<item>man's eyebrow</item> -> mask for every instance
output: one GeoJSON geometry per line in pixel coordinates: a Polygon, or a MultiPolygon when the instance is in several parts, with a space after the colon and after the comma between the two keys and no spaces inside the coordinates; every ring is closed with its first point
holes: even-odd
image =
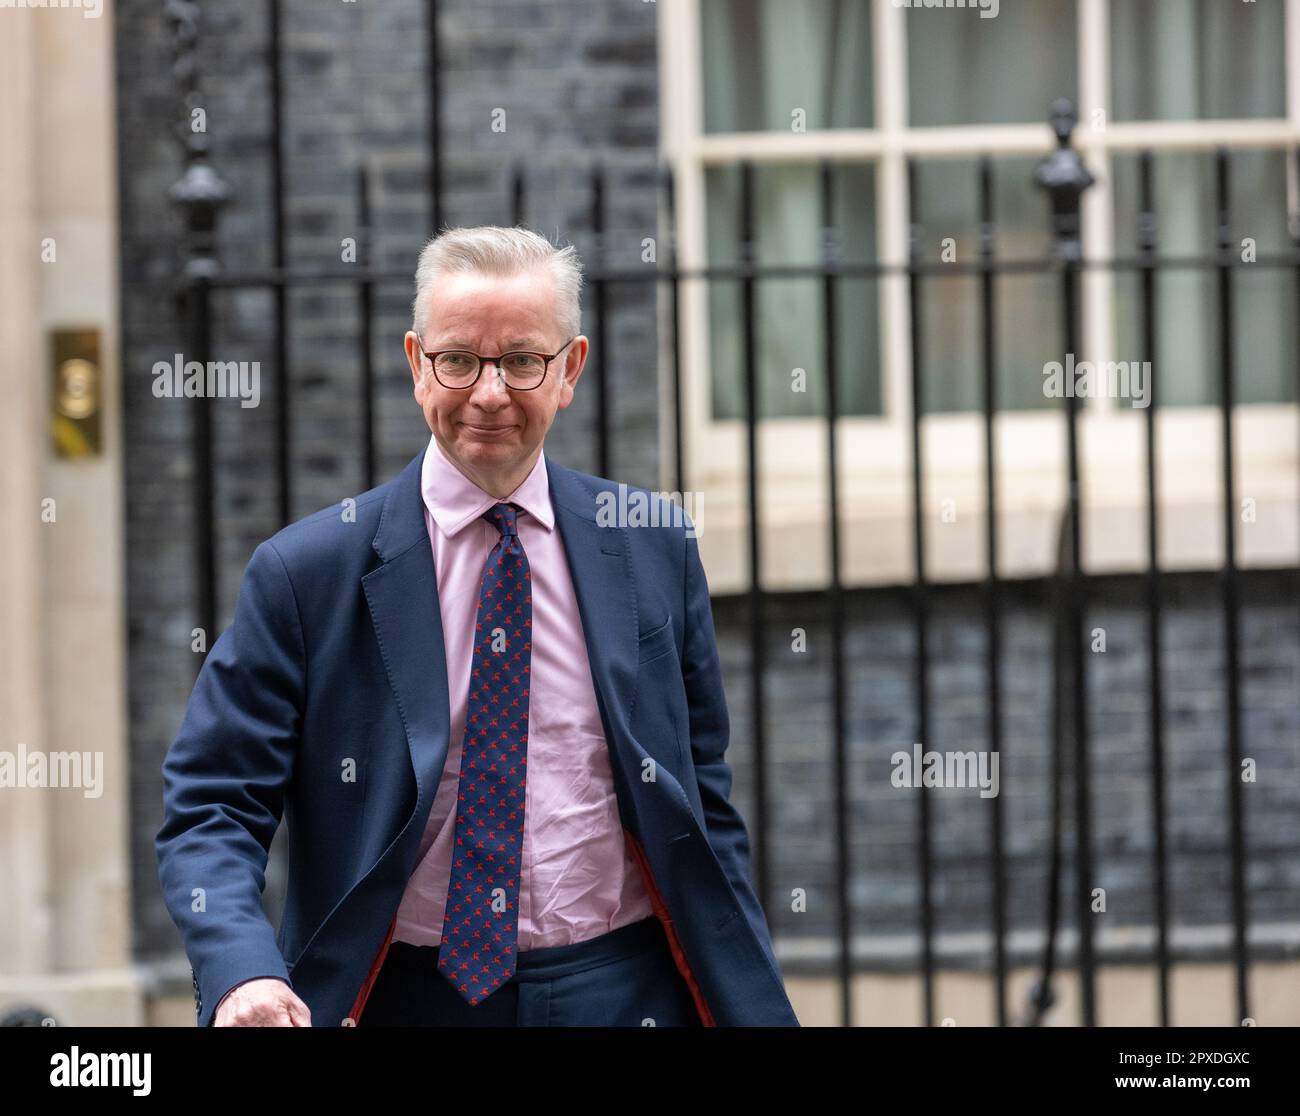
{"type": "MultiPolygon", "coordinates": [[[[505,343],[508,351],[518,348],[535,349],[539,351],[545,351],[539,347],[540,343],[534,338],[514,338],[505,343]]],[[[441,348],[463,348],[471,351],[474,347],[468,342],[459,338],[453,338],[439,343],[441,348]]]]}

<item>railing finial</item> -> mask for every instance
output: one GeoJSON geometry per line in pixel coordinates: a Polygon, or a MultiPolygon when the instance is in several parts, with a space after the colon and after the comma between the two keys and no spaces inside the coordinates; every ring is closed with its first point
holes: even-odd
{"type": "Polygon", "coordinates": [[[1082,193],[1096,181],[1079,155],[1069,144],[1077,119],[1073,104],[1067,98],[1060,98],[1052,104],[1050,123],[1057,138],[1058,148],[1037,166],[1034,177],[1035,184],[1048,191],[1052,212],[1052,225],[1055,251],[1058,258],[1065,261],[1076,262],[1082,259],[1080,201],[1082,193]]]}
{"type": "Polygon", "coordinates": [[[205,112],[200,100],[197,54],[199,6],[191,0],[164,0],[165,13],[173,32],[173,58],[172,73],[182,92],[187,120],[176,128],[177,139],[184,151],[185,168],[181,176],[169,189],[168,197],[184,211],[186,219],[183,273],[187,279],[211,277],[218,269],[215,232],[217,210],[230,198],[230,189],[207,159],[209,141],[205,117],[194,115],[205,112]]]}

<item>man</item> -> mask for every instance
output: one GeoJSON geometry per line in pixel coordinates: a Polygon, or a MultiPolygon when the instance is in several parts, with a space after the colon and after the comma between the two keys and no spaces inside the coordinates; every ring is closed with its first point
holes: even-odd
{"type": "Polygon", "coordinates": [[[421,253],[406,355],[432,439],[394,481],[289,526],[255,549],[242,583],[232,624],[211,648],[164,766],[165,821],[156,839],[164,895],[193,965],[198,1025],[774,1025],[797,1026],[751,884],[747,830],[729,800],[728,721],[706,583],[691,522],[664,500],[655,527],[607,522],[618,485],[562,467],[542,451],[556,412],[571,405],[589,345],[579,332],[581,269],[575,253],[519,228],[447,230],[421,253]],[[274,935],[260,904],[267,854],[282,813],[290,829],[288,890],[282,928],[274,935]]]}

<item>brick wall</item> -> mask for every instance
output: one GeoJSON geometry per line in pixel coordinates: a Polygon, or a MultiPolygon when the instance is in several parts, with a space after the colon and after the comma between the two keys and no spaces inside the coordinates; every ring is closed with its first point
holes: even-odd
{"type": "MultiPolygon", "coordinates": [[[[991,930],[990,800],[969,789],[918,790],[891,786],[891,756],[916,741],[913,663],[915,637],[910,600],[894,589],[850,593],[846,626],[851,903],[854,933],[881,936],[911,933],[919,927],[918,795],[932,794],[933,899],[938,933],[991,930]]],[[[768,913],[777,934],[814,939],[835,934],[831,652],[825,602],[813,593],[776,598],[767,605],[769,817],[772,890],[768,913]],[[791,633],[797,626],[807,630],[807,652],[791,651],[791,633]],[[791,911],[795,888],[807,891],[807,912],[791,911]]],[[[1171,922],[1197,928],[1231,923],[1222,612],[1213,575],[1186,574],[1168,580],[1162,629],[1167,835],[1171,922]]],[[[1107,911],[1093,923],[1097,932],[1149,925],[1155,916],[1145,597],[1135,579],[1109,578],[1094,583],[1086,625],[1106,630],[1106,651],[1087,656],[1094,886],[1106,889],[1107,911]]],[[[1295,574],[1260,572],[1243,576],[1241,634],[1243,756],[1256,760],[1257,782],[1244,786],[1250,922],[1295,924],[1300,918],[1300,863],[1295,859],[1296,818],[1300,816],[1300,639],[1297,631],[1295,574]]],[[[1005,591],[1002,619],[1002,742],[999,760],[1009,929],[1033,931],[1044,927],[1051,810],[1052,612],[1044,584],[1023,582],[1005,591]]],[[[984,602],[978,587],[939,587],[932,592],[930,749],[968,751],[988,748],[984,602]]],[[[753,818],[747,603],[734,597],[714,602],[732,727],[731,759],[737,770],[733,800],[753,818]]],[[[1073,756],[1065,757],[1063,923],[1073,925],[1073,756]]]]}

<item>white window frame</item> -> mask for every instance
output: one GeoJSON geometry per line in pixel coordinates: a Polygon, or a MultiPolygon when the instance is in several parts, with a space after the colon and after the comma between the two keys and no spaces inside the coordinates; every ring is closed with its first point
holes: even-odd
{"type": "MultiPolygon", "coordinates": [[[[825,159],[874,164],[879,260],[889,265],[906,265],[908,218],[905,163],[912,156],[959,158],[1047,154],[1056,144],[1048,123],[998,126],[907,127],[907,21],[912,13],[886,0],[872,0],[874,116],[873,128],[717,134],[704,132],[698,0],[657,0],[661,104],[661,157],[671,165],[675,180],[679,264],[690,271],[707,265],[705,171],[712,165],[813,162],[825,159]]],[[[839,420],[842,576],[848,585],[904,584],[912,579],[909,304],[906,277],[892,274],[879,281],[883,415],[839,420]]],[[[1275,147],[1292,154],[1300,137],[1300,0],[1285,0],[1286,119],[1110,123],[1109,0],[1077,0],[1080,123],[1073,140],[1098,182],[1084,195],[1084,253],[1090,259],[1111,257],[1114,241],[1111,160],[1116,152],[1275,147]]],[[[681,339],[685,486],[692,495],[712,591],[726,593],[748,587],[745,423],[710,417],[708,291],[702,280],[681,283],[681,339]]],[[[819,589],[829,578],[824,419],[762,420],[758,432],[763,562],[759,580],[768,589],[819,589]]],[[[1057,528],[1066,492],[1066,440],[1063,413],[1002,411],[995,417],[999,519],[999,574],[1007,578],[1041,576],[1054,570],[1057,528]]],[[[1096,573],[1145,569],[1145,414],[1098,398],[1079,414],[1085,570],[1096,573]]],[[[1168,569],[1215,569],[1223,564],[1220,413],[1217,407],[1179,407],[1159,410],[1160,565],[1168,569]]],[[[983,416],[960,413],[926,415],[922,421],[927,576],[937,581],[968,581],[984,577],[983,416]]],[[[1251,497],[1255,516],[1238,526],[1236,558],[1241,566],[1294,566],[1300,546],[1297,488],[1297,407],[1293,404],[1238,404],[1234,413],[1236,503],[1251,497]]],[[[1081,360],[1114,360],[1113,271],[1089,268],[1081,284],[1081,360]]],[[[671,489],[672,423],[661,429],[662,487],[671,489]]],[[[660,386],[671,376],[671,345],[660,345],[660,386]]],[[[1288,202],[1295,211],[1294,159],[1287,158],[1288,202]]],[[[947,18],[970,18],[978,13],[953,10],[947,18]]]]}

